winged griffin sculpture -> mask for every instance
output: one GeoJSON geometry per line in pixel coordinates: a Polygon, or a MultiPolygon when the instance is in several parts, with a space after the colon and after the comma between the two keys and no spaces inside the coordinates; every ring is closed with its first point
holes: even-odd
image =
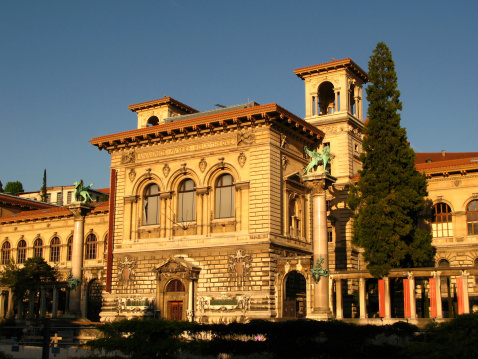
{"type": "Polygon", "coordinates": [[[330,162],[331,158],[329,155],[330,151],[330,147],[328,146],[324,147],[323,152],[317,151],[309,151],[307,147],[305,146],[304,145],[304,150],[311,159],[305,170],[301,175],[304,175],[309,174],[310,171],[314,168],[321,164],[323,165],[323,172],[328,173],[329,173],[326,168],[328,163],[330,162]]]}

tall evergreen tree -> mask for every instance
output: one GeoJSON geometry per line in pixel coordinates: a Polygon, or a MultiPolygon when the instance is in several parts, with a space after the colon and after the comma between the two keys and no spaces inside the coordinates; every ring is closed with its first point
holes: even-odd
{"type": "Polygon", "coordinates": [[[376,278],[387,276],[391,268],[420,266],[428,263],[435,253],[431,244],[432,237],[429,231],[417,227],[419,214],[425,209],[425,197],[427,193],[427,185],[425,176],[416,171],[414,164],[415,154],[407,141],[406,130],[400,126],[400,111],[402,107],[399,97],[400,93],[397,88],[397,77],[391,52],[385,43],[379,42],[369,61],[369,78],[371,85],[366,89],[368,103],[368,120],[364,129],[363,151],[361,158],[363,165],[357,185],[351,187],[348,199],[349,207],[356,212],[354,223],[353,243],[363,248],[368,270],[376,278]]]}
{"type": "Polygon", "coordinates": [[[48,199],[47,194],[47,181],[46,168],[44,171],[43,180],[43,184],[41,190],[41,201],[43,202],[47,202],[48,199]]]}

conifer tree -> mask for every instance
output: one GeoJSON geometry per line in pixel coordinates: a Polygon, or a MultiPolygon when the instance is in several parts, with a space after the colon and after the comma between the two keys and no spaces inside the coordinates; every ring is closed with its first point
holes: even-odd
{"type": "Polygon", "coordinates": [[[353,243],[363,248],[368,270],[376,278],[387,276],[391,268],[404,267],[415,267],[427,264],[434,254],[434,249],[431,244],[432,237],[429,231],[417,227],[419,214],[425,209],[425,197],[427,193],[427,185],[425,176],[416,171],[414,164],[415,154],[407,141],[406,130],[400,126],[400,111],[402,107],[399,97],[400,93],[397,88],[397,77],[391,52],[385,43],[379,42],[369,61],[369,78],[371,85],[366,89],[368,103],[368,120],[364,129],[363,151],[361,158],[363,165],[357,185],[351,187],[348,199],[349,207],[355,211],[353,243]]]}
{"type": "Polygon", "coordinates": [[[47,202],[48,199],[47,194],[47,181],[46,168],[44,171],[43,180],[43,184],[41,190],[41,201],[43,202],[47,202]]]}

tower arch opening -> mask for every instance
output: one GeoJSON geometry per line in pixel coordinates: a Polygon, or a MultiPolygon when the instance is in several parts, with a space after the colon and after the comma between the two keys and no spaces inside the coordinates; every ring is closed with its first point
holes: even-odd
{"type": "Polygon", "coordinates": [[[326,81],[319,85],[318,91],[319,105],[320,112],[319,110],[319,115],[325,115],[334,113],[336,108],[335,99],[334,86],[330,81],[326,81]]]}

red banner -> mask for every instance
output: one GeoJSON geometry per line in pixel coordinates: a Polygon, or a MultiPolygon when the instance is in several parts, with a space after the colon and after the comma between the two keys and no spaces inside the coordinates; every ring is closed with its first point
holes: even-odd
{"type": "Polygon", "coordinates": [[[457,295],[458,313],[459,315],[464,314],[465,310],[464,309],[464,299],[463,282],[462,277],[458,276],[456,278],[457,295]]]}
{"type": "Polygon", "coordinates": [[[410,297],[410,288],[409,279],[403,279],[403,288],[404,302],[404,306],[405,318],[410,318],[411,316],[410,297]]]}
{"type": "Polygon", "coordinates": [[[379,299],[379,317],[384,318],[385,316],[385,284],[383,279],[379,279],[378,281],[379,299]]]}
{"type": "Polygon", "coordinates": [[[432,318],[436,318],[437,316],[437,297],[436,278],[430,278],[429,281],[429,288],[430,308],[430,317],[432,318]]]}

